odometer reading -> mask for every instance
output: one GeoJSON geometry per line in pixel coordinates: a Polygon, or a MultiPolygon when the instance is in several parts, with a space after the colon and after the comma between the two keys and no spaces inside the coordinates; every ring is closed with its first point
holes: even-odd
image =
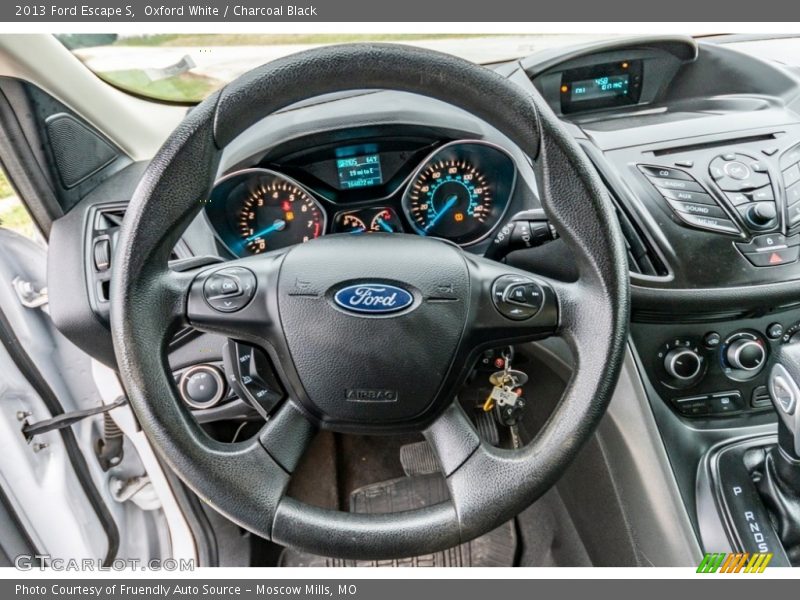
{"type": "Polygon", "coordinates": [[[322,235],[324,226],[324,217],[316,201],[306,192],[291,182],[277,177],[269,180],[262,180],[247,194],[242,203],[238,217],[237,227],[244,247],[252,254],[257,254],[291,245],[308,241],[322,235]]]}
{"type": "Polygon", "coordinates": [[[484,236],[491,227],[490,218],[493,206],[492,189],[486,177],[466,160],[450,159],[433,161],[421,170],[411,184],[408,197],[408,212],[413,224],[420,234],[450,239],[459,243],[470,243],[484,236]]]}

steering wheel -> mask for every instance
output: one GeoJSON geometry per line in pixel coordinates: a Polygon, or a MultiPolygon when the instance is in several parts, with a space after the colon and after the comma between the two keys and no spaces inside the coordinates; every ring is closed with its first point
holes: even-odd
{"type": "Polygon", "coordinates": [[[144,432],[172,469],[206,502],[243,527],[274,542],[322,555],[350,558],[397,558],[442,550],[477,537],[515,516],[552,486],[594,430],[610,399],[623,359],[629,315],[627,258],[612,204],[591,165],[541,97],[514,84],[490,70],[444,54],[400,45],[352,44],[301,52],[250,71],[194,108],[152,159],[129,205],[116,250],[111,296],[112,333],[120,376],[144,432]],[[432,97],[468,111],[497,128],[534,160],[543,209],[574,256],[580,278],[570,283],[545,278],[463,252],[458,246],[441,240],[409,235],[328,236],[286,249],[187,272],[169,270],[169,253],[208,195],[223,148],[253,123],[295,102],[332,92],[373,89],[399,90],[432,97]],[[292,473],[319,427],[345,433],[422,432],[435,452],[450,493],[450,501],[417,510],[382,515],[341,512],[306,505],[284,494],[292,473]],[[166,359],[168,340],[185,325],[259,346],[269,355],[289,396],[252,439],[230,444],[215,441],[201,429],[181,401],[166,359]],[[481,351],[493,347],[559,335],[567,341],[575,358],[574,372],[553,414],[530,444],[513,452],[484,444],[454,397],[481,351]],[[235,312],[218,312],[204,298],[204,286],[218,269],[231,267],[245,269],[248,304],[235,312]],[[525,318],[508,318],[497,310],[494,297],[499,279],[510,275],[530,283],[541,306],[525,318]],[[403,301],[380,294],[378,304],[388,311],[361,313],[342,303],[341,290],[360,285],[389,286],[403,301]],[[354,402],[352,395],[383,400],[354,402]]]}

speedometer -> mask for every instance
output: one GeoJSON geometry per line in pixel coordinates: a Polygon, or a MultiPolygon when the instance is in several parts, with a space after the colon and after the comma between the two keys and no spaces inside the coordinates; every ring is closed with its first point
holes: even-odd
{"type": "Polygon", "coordinates": [[[403,207],[409,220],[416,231],[422,235],[444,238],[465,245],[477,242],[486,237],[499,222],[509,202],[516,171],[511,159],[503,150],[484,142],[455,142],[444,146],[427,159],[414,175],[403,197],[403,207]]]}
{"type": "Polygon", "coordinates": [[[493,198],[486,177],[467,161],[453,159],[435,161],[425,168],[412,183],[408,208],[412,221],[422,234],[453,239],[472,235],[485,229],[486,222],[491,213],[493,198]]]}

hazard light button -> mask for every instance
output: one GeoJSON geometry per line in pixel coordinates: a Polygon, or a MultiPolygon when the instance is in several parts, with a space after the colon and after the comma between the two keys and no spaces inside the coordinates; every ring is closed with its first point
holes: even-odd
{"type": "Polygon", "coordinates": [[[778,266],[796,262],[800,253],[800,246],[794,246],[781,249],[767,249],[759,251],[743,253],[744,255],[754,266],[763,267],[778,266]]]}

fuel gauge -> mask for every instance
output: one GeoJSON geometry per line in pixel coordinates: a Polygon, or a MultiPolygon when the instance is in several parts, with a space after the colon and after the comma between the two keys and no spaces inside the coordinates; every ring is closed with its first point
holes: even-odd
{"type": "Polygon", "coordinates": [[[337,228],[338,231],[355,234],[358,234],[367,232],[367,227],[364,221],[360,217],[353,213],[349,213],[342,216],[337,228]]]}

